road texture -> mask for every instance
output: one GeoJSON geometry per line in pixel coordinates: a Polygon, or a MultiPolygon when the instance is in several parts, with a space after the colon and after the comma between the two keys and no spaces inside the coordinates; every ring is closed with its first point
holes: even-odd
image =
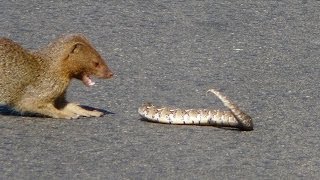
{"type": "Polygon", "coordinates": [[[320,163],[319,129],[320,105],[320,66],[319,62],[320,50],[320,1],[312,0],[270,0],[242,1],[224,0],[212,1],[208,0],[150,1],[121,0],[101,1],[32,1],[0,1],[0,36],[8,37],[20,43],[26,48],[37,49],[62,34],[80,32],[87,36],[105,59],[116,75],[112,80],[97,80],[94,88],[88,88],[78,81],[73,81],[68,92],[68,99],[92,107],[103,109],[109,113],[99,118],[83,118],[76,120],[56,120],[48,118],[26,117],[10,115],[4,106],[0,109],[0,179],[262,179],[315,179],[319,177],[320,163]],[[211,95],[205,95],[205,91],[213,87],[219,89],[233,100],[254,119],[255,131],[246,132],[203,126],[179,126],[150,123],[141,120],[136,109],[145,101],[150,101],[158,105],[165,105],[189,108],[215,107],[224,109],[223,104],[211,95]]]}

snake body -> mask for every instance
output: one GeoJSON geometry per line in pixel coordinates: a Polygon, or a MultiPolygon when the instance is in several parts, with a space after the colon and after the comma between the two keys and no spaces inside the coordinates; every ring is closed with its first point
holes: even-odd
{"type": "Polygon", "coordinates": [[[236,105],[224,95],[215,89],[211,89],[207,91],[216,95],[230,111],[224,111],[212,109],[188,109],[172,108],[156,106],[150,103],[146,103],[139,107],[138,112],[143,118],[149,121],[168,124],[175,124],[198,125],[210,125],[220,127],[226,127],[237,128],[240,130],[248,131],[253,130],[253,125],[251,117],[245,113],[236,105]]]}

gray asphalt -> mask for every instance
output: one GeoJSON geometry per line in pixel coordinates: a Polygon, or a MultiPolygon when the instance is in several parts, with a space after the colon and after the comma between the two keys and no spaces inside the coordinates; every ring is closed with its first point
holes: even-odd
{"type": "Polygon", "coordinates": [[[4,1],[0,2],[0,36],[8,37],[20,43],[28,49],[37,49],[60,35],[77,32],[85,34],[99,51],[116,75],[112,80],[96,80],[96,87],[88,88],[75,79],[67,92],[69,100],[111,112],[100,118],[83,118],[76,120],[56,120],[48,118],[27,117],[7,115],[7,110],[2,107],[0,118],[0,179],[261,179],[317,179],[320,175],[319,119],[320,115],[319,73],[320,37],[320,2],[314,0],[250,1],[202,0],[156,1],[123,1],[119,0],[90,2],[86,1],[4,1]],[[136,110],[144,101],[150,101],[156,104],[190,108],[214,107],[224,109],[223,104],[211,95],[206,96],[205,91],[213,87],[219,89],[233,100],[254,119],[255,131],[245,132],[202,126],[179,126],[150,123],[141,120],[136,110]]]}

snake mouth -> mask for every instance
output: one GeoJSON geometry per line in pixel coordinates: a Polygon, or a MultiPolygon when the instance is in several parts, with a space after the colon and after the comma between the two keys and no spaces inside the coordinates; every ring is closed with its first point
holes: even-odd
{"type": "Polygon", "coordinates": [[[89,75],[83,75],[82,78],[82,82],[88,87],[90,87],[94,85],[95,84],[94,80],[93,82],[89,75]]]}

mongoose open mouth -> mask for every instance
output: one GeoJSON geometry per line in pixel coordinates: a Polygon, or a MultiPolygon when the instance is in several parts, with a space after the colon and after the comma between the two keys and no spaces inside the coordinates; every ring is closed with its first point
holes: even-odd
{"type": "Polygon", "coordinates": [[[83,75],[82,80],[82,81],[85,85],[89,87],[94,85],[96,83],[93,81],[92,80],[88,75],[83,75]]]}

